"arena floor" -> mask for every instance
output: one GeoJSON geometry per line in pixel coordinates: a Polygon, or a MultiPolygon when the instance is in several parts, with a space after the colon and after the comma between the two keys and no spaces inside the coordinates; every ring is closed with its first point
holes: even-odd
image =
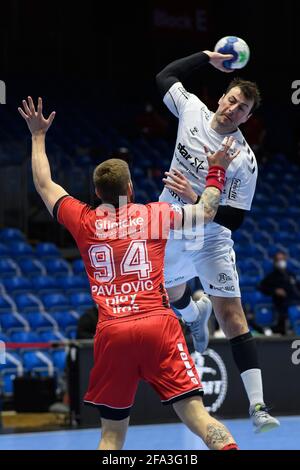
{"type": "MultiPolygon", "coordinates": [[[[92,450],[97,448],[100,432],[96,429],[77,430],[42,432],[10,434],[0,435],[0,449],[4,450],[92,450]]],[[[268,433],[257,435],[253,433],[251,421],[243,419],[239,420],[223,420],[237,440],[240,449],[245,450],[300,450],[300,416],[280,417],[281,427],[268,433]]],[[[125,446],[125,450],[200,450],[205,448],[200,439],[187,430],[183,424],[170,424],[134,426],[129,428],[125,446]]]]}

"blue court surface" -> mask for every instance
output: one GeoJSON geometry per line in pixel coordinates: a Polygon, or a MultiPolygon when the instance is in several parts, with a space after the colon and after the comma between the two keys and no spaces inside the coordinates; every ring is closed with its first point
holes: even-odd
{"type": "MultiPolygon", "coordinates": [[[[77,430],[42,432],[15,434],[6,434],[0,435],[0,449],[4,450],[91,450],[96,449],[99,441],[100,431],[96,429],[77,430]]],[[[206,448],[200,439],[190,432],[183,424],[170,424],[134,426],[129,428],[124,449],[129,450],[200,450],[206,448]]],[[[226,420],[222,421],[229,429],[235,437],[241,450],[300,450],[300,416],[280,417],[281,427],[268,433],[258,435],[254,434],[250,420],[226,420]]]]}

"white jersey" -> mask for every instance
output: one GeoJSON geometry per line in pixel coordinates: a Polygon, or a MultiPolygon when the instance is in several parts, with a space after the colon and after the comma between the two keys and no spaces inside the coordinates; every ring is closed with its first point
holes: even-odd
{"type": "MultiPolygon", "coordinates": [[[[196,193],[201,195],[205,187],[208,170],[208,164],[206,155],[204,151],[204,145],[212,151],[219,149],[225,136],[219,134],[212,129],[211,124],[214,115],[198,97],[186,91],[181,82],[176,82],[169,90],[164,97],[164,102],[169,109],[179,120],[176,144],[170,168],[177,168],[187,177],[196,193]]],[[[255,156],[245,140],[239,128],[236,132],[230,134],[236,139],[236,149],[240,149],[240,154],[233,161],[226,172],[225,186],[221,198],[220,205],[228,205],[239,209],[250,210],[255,190],[257,175],[257,165],[255,156]]],[[[158,200],[174,203],[186,204],[174,191],[164,188],[158,200]]],[[[216,223],[209,223],[205,229],[205,236],[222,234],[230,235],[230,231],[216,223]]]]}

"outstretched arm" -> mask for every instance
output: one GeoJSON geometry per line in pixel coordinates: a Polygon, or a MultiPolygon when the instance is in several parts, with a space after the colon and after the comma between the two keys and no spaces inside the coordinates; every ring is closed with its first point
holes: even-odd
{"type": "Polygon", "coordinates": [[[38,98],[38,105],[36,111],[33,101],[31,97],[28,97],[28,104],[26,100],[22,100],[23,108],[19,107],[18,110],[26,122],[31,133],[32,137],[32,167],[33,179],[35,187],[42,199],[51,215],[53,215],[53,208],[58,199],[68,194],[61,186],[52,181],[50,167],[46,151],[45,142],[46,132],[50,127],[55,117],[55,112],[52,112],[47,119],[43,116],[42,109],[42,99],[38,98]]]}
{"type": "Polygon", "coordinates": [[[164,96],[174,83],[181,82],[195,71],[199,70],[203,66],[209,63],[219,70],[228,73],[233,71],[223,68],[223,61],[231,59],[234,57],[230,54],[223,54],[206,50],[206,51],[196,53],[187,57],[175,61],[166,66],[161,72],[157,74],[156,79],[157,85],[162,96],[164,96]]]}

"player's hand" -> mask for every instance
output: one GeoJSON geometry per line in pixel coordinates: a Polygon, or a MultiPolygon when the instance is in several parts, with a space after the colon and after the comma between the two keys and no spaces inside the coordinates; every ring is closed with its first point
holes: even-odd
{"type": "Polygon", "coordinates": [[[240,150],[235,151],[235,141],[234,137],[230,136],[231,137],[225,137],[222,144],[221,148],[217,151],[215,153],[211,151],[204,145],[204,150],[206,154],[208,162],[209,167],[216,165],[223,167],[226,171],[232,161],[240,154],[240,150]]]}
{"type": "Polygon", "coordinates": [[[48,118],[44,118],[42,111],[42,98],[38,98],[37,110],[36,110],[32,99],[29,95],[28,102],[25,100],[22,101],[23,109],[20,107],[17,109],[26,122],[30,131],[32,135],[46,134],[47,131],[51,125],[55,117],[55,110],[50,114],[48,118]]]}
{"type": "Polygon", "coordinates": [[[230,73],[234,71],[235,70],[231,70],[227,69],[223,66],[223,62],[226,60],[232,60],[234,56],[231,54],[223,54],[206,50],[202,52],[206,53],[209,56],[209,60],[210,64],[214,66],[217,69],[221,71],[226,73],[230,73]]]}
{"type": "Polygon", "coordinates": [[[178,169],[173,168],[168,172],[164,172],[167,178],[163,178],[163,180],[165,187],[172,190],[182,198],[185,202],[193,204],[195,203],[198,197],[197,193],[193,189],[189,181],[178,169]]]}

